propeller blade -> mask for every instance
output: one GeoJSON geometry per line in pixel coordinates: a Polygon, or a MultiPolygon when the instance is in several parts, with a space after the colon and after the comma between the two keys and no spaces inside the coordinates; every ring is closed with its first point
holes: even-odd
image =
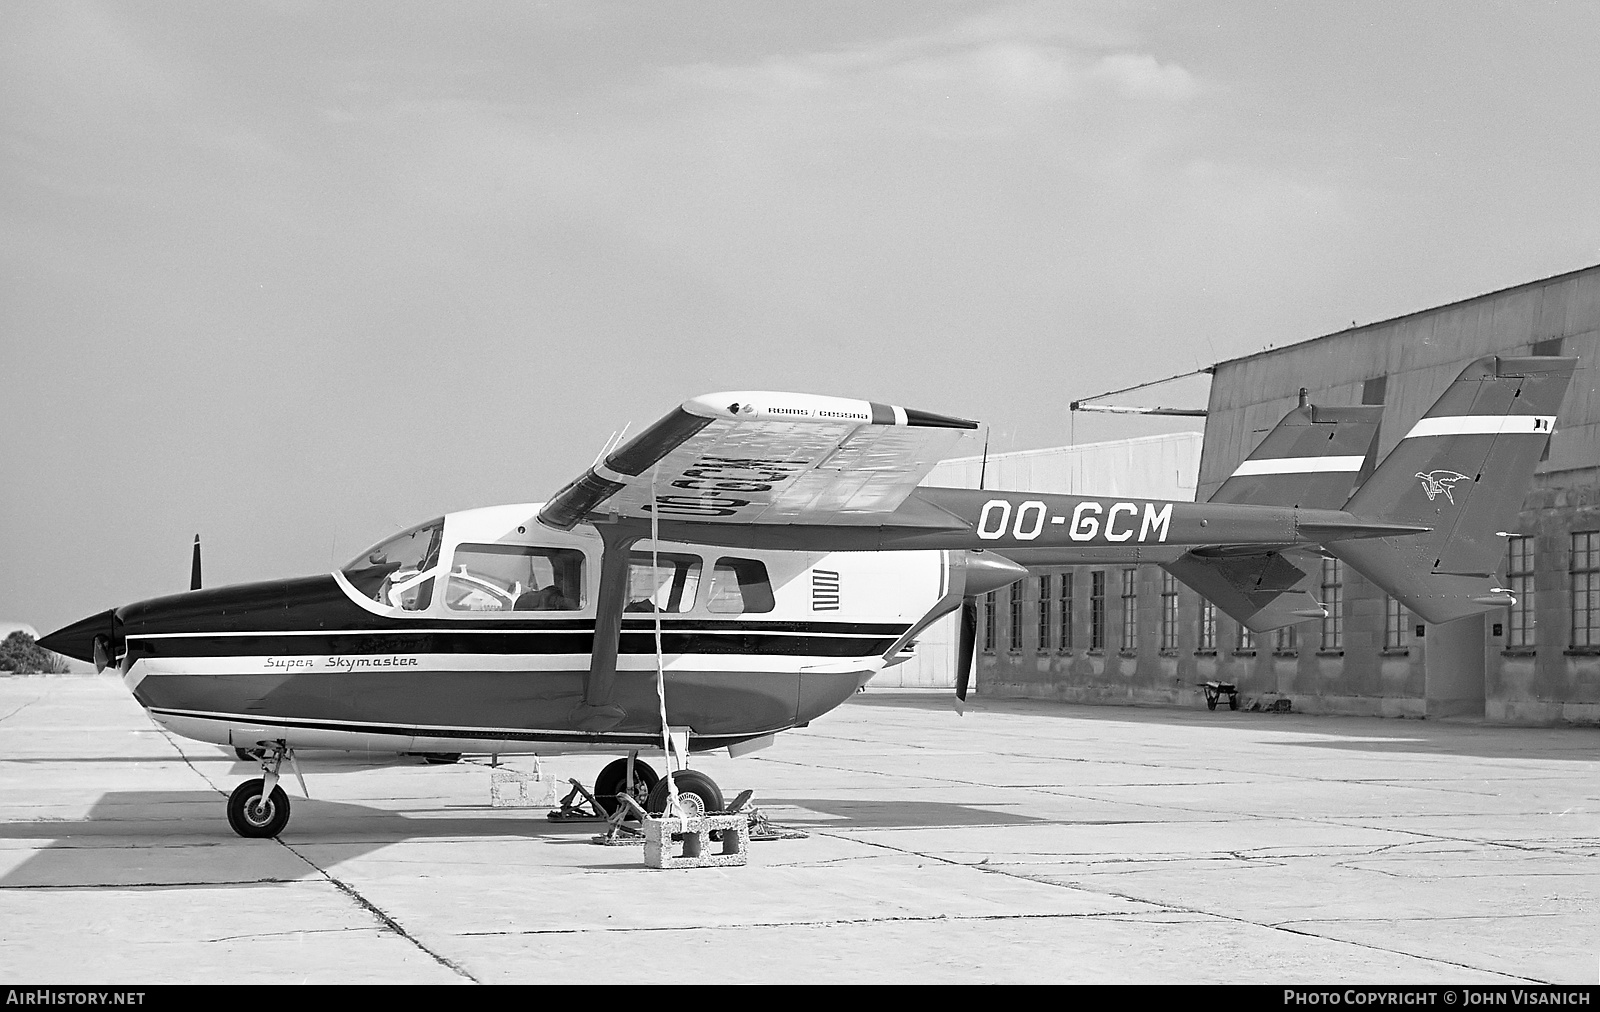
{"type": "Polygon", "coordinates": [[[965,597],[962,604],[956,675],[956,708],[958,713],[963,713],[973,665],[977,633],[977,604],[974,597],[965,597]]]}
{"type": "Polygon", "coordinates": [[[200,536],[196,534],[194,539],[192,557],[190,590],[200,590],[202,585],[200,536]]]}

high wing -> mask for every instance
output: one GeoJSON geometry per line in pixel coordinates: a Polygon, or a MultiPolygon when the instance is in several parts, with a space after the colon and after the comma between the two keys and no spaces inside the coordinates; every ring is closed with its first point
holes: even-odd
{"type": "Polygon", "coordinates": [[[654,511],[661,519],[750,524],[877,525],[897,510],[926,475],[977,422],[879,403],[815,395],[759,391],[714,393],[692,399],[612,453],[556,494],[539,513],[541,522],[564,531],[590,515],[621,519],[649,519],[654,511]]]}

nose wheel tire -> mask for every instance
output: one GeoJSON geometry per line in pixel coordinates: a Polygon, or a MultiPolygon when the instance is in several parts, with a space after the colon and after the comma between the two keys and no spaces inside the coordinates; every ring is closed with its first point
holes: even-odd
{"type": "MultiPolygon", "coordinates": [[[[672,780],[676,784],[680,799],[688,815],[696,816],[720,812],[724,810],[724,800],[719,788],[711,778],[695,770],[682,770],[672,775],[672,780]]],[[[651,814],[659,815],[665,812],[670,795],[667,781],[662,779],[650,793],[646,807],[651,814]]]]}
{"type": "Polygon", "coordinates": [[[230,795],[227,811],[229,824],[238,835],[247,838],[275,838],[289,822],[290,806],[286,793],[276,785],[267,797],[263,798],[264,781],[258,778],[241,783],[230,795]]]}
{"type": "MultiPolygon", "coordinates": [[[[615,760],[602,769],[595,782],[594,797],[607,815],[614,814],[620,804],[616,796],[626,793],[628,759],[624,758],[615,760]]],[[[634,784],[632,796],[640,805],[647,808],[654,789],[660,780],[655,771],[646,763],[634,760],[634,784]]]]}

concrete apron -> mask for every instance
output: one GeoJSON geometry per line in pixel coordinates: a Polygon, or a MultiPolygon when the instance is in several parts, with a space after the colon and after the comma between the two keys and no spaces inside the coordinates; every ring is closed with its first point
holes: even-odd
{"type": "MultiPolygon", "coordinates": [[[[640,849],[591,846],[595,826],[550,824],[540,813],[491,807],[487,768],[303,755],[311,801],[289,782],[294,817],[279,840],[241,840],[227,828],[225,794],[255,771],[219,749],[173,738],[153,727],[113,678],[0,679],[0,963],[16,978],[38,983],[252,982],[536,982],[579,979],[607,966],[653,982],[1429,982],[1595,982],[1600,955],[1600,830],[1595,731],[1183,709],[1128,708],[977,699],[962,719],[940,697],[869,692],[751,758],[695,760],[729,795],[747,787],[775,822],[809,829],[809,839],[751,844],[747,867],[649,871],[640,849]]],[[[545,769],[590,783],[606,757],[547,760],[545,769]]]]}

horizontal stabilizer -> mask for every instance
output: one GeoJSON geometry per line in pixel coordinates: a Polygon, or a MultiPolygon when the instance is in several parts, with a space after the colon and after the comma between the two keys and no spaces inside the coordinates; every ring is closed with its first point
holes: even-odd
{"type": "Polygon", "coordinates": [[[1302,549],[1222,557],[1204,557],[1191,552],[1162,567],[1182,582],[1214,603],[1231,617],[1253,631],[1262,632],[1324,616],[1324,608],[1309,591],[1315,584],[1313,575],[1320,567],[1320,557],[1316,552],[1302,549]]]}

